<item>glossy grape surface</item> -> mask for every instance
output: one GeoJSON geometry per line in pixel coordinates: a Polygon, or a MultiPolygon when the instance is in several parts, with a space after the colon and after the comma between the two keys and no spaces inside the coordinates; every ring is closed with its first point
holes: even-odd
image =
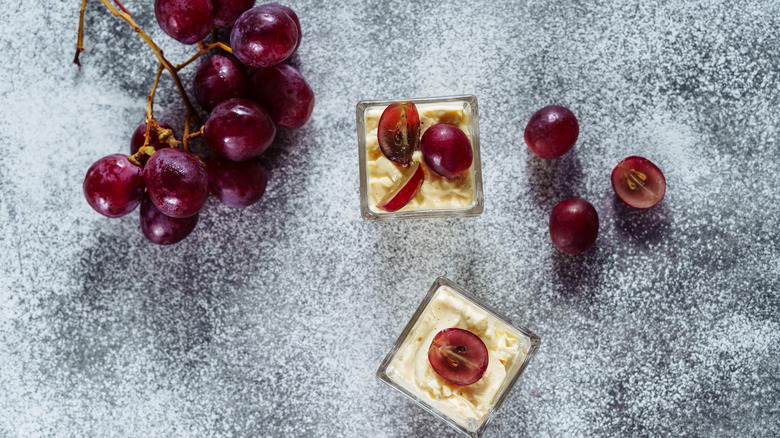
{"type": "Polygon", "coordinates": [[[249,66],[260,68],[265,68],[278,64],[291,56],[295,49],[298,37],[297,27],[293,19],[278,7],[257,6],[243,13],[235,23],[230,36],[230,41],[234,56],[243,63],[249,66]]]}
{"type": "Polygon", "coordinates": [[[569,198],[561,202],[554,207],[550,216],[549,231],[554,244],[559,249],[570,254],[579,254],[588,250],[597,239],[599,227],[598,213],[590,203],[580,198],[569,198]]]}
{"type": "MultiPolygon", "coordinates": [[[[130,144],[130,155],[135,154],[144,143],[145,135],[147,124],[143,121],[134,131],[131,137],[130,144]]],[[[150,133],[150,141],[149,145],[153,147],[157,150],[169,147],[169,144],[160,140],[156,130],[152,130],[150,133]]],[[[144,166],[150,156],[143,154],[138,158],[142,165],[144,166]]],[[[165,129],[173,129],[167,123],[158,121],[158,124],[165,129]]]]}
{"type": "Polygon", "coordinates": [[[158,24],[165,33],[174,39],[184,44],[194,44],[205,38],[211,31],[213,24],[213,8],[211,0],[155,0],[155,14],[158,24]]]}
{"type": "Polygon", "coordinates": [[[560,157],[575,145],[579,132],[579,127],[577,118],[568,108],[557,105],[551,105],[541,109],[532,115],[525,129],[524,136],[525,142],[534,154],[541,158],[547,159],[560,157]]]}
{"type": "Polygon", "coordinates": [[[264,193],[268,180],[267,171],[257,159],[239,162],[231,161],[215,156],[210,161],[208,165],[209,186],[211,193],[217,197],[223,204],[235,208],[241,208],[249,206],[259,201],[264,193]]]}
{"type": "Polygon", "coordinates": [[[212,0],[214,12],[214,17],[213,21],[215,25],[225,27],[232,26],[241,14],[254,6],[256,0],[212,0]]]}
{"type": "Polygon", "coordinates": [[[295,23],[298,34],[297,42],[293,51],[288,57],[287,60],[294,55],[300,45],[302,37],[301,25],[298,17],[296,13],[290,8],[286,6],[281,5],[277,3],[271,3],[264,6],[271,7],[275,7],[281,10],[287,14],[295,23]]]}
{"type": "Polygon", "coordinates": [[[149,196],[159,210],[168,217],[181,218],[192,216],[200,211],[208,198],[208,177],[206,169],[194,156],[179,149],[171,148],[165,148],[154,153],[147,163],[144,169],[144,180],[149,196]]]}
{"type": "Polygon", "coordinates": [[[193,89],[197,101],[204,110],[210,111],[220,103],[231,98],[245,96],[247,89],[248,80],[242,66],[231,55],[215,54],[204,60],[199,66],[195,73],[193,81],[193,89]]]}
{"type": "Polygon", "coordinates": [[[204,127],[204,138],[209,147],[217,154],[224,158],[235,161],[244,161],[255,157],[263,153],[272,143],[276,133],[276,128],[268,112],[256,102],[246,98],[233,98],[222,103],[213,109],[204,127]]]}
{"type": "Polygon", "coordinates": [[[483,376],[488,366],[489,358],[487,349],[483,341],[476,335],[466,330],[457,328],[449,328],[441,331],[435,335],[429,348],[428,353],[429,362],[436,373],[445,380],[452,384],[461,386],[475,383],[483,376]]]}
{"type": "Polygon", "coordinates": [[[83,183],[83,192],[88,203],[97,212],[105,216],[113,218],[124,216],[134,210],[139,204],[144,191],[144,182],[142,168],[133,164],[128,160],[126,155],[120,154],[114,154],[101,158],[89,167],[83,183]]]}
{"type": "Polygon", "coordinates": [[[314,105],[314,93],[304,77],[294,68],[286,64],[280,64],[275,66],[258,70],[251,78],[249,88],[250,97],[267,109],[271,117],[276,125],[293,129],[303,126],[310,118],[314,105]]]}
{"type": "Polygon", "coordinates": [[[385,109],[380,117],[377,128],[377,138],[379,146],[384,156],[389,160],[404,167],[411,164],[413,155],[420,145],[420,122],[418,110],[413,102],[396,102],[389,105],[385,109]]]}
{"type": "Polygon", "coordinates": [[[623,202],[632,207],[642,209],[652,207],[662,200],[666,191],[666,180],[661,170],[652,162],[642,157],[630,156],[621,161],[614,169],[611,175],[611,180],[613,189],[623,202]]]}
{"type": "Polygon", "coordinates": [[[199,212],[193,215],[185,218],[173,218],[165,215],[154,205],[149,196],[145,194],[142,201],[140,211],[140,225],[144,236],[151,242],[162,245],[167,245],[176,243],[182,240],[190,234],[196,226],[199,218],[199,212]]]}
{"type": "Polygon", "coordinates": [[[420,146],[425,162],[432,171],[446,178],[455,178],[470,168],[473,160],[473,152],[470,141],[464,132],[456,126],[442,123],[427,128],[422,137],[420,146]]]}

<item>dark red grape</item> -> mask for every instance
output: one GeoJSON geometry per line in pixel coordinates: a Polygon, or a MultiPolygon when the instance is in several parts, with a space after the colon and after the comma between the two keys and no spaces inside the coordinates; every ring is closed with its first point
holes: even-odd
{"type": "Polygon", "coordinates": [[[199,218],[199,212],[193,215],[185,218],[173,218],[165,215],[156,207],[147,194],[145,194],[142,201],[140,211],[140,223],[143,234],[151,242],[162,245],[167,245],[176,243],[182,240],[190,234],[196,226],[199,218]]]}
{"type": "Polygon", "coordinates": [[[552,211],[550,218],[549,229],[554,245],[561,250],[570,254],[579,254],[588,250],[597,239],[599,226],[598,214],[594,207],[588,202],[579,198],[569,198],[556,205],[552,211]]]}
{"type": "Polygon", "coordinates": [[[249,206],[259,201],[264,193],[268,180],[267,171],[257,159],[239,162],[231,161],[215,156],[210,161],[208,165],[209,186],[211,193],[217,197],[222,203],[230,207],[241,208],[249,206]]]}
{"type": "Polygon", "coordinates": [[[286,64],[280,64],[275,66],[258,70],[252,77],[249,83],[249,96],[268,110],[271,117],[276,125],[293,129],[301,127],[308,121],[314,106],[314,93],[304,77],[294,68],[286,64]]]}
{"type": "Polygon", "coordinates": [[[664,175],[658,167],[647,159],[636,156],[630,156],[621,161],[614,169],[611,176],[612,185],[613,189],[623,202],[632,207],[643,209],[654,206],[663,199],[666,189],[666,183],[664,175]]]}
{"type": "Polygon", "coordinates": [[[395,182],[388,192],[377,205],[377,207],[387,211],[397,211],[409,203],[416,195],[423,183],[425,174],[419,162],[416,162],[406,170],[402,177],[395,182]]]}
{"type": "Polygon", "coordinates": [[[244,12],[235,23],[230,36],[231,47],[236,58],[246,65],[259,68],[266,68],[277,64],[288,58],[295,49],[298,37],[297,27],[293,19],[278,7],[257,6],[244,12]]]}
{"type": "Polygon", "coordinates": [[[469,139],[463,131],[456,126],[443,123],[439,123],[427,129],[422,137],[420,146],[425,162],[432,171],[446,178],[455,178],[470,168],[473,160],[473,153],[469,139]]]}
{"type": "Polygon", "coordinates": [[[214,11],[214,24],[222,27],[232,26],[241,14],[254,6],[256,0],[212,0],[214,11]]]}
{"type": "Polygon", "coordinates": [[[281,5],[277,3],[271,3],[264,6],[271,7],[275,7],[283,11],[292,18],[295,23],[298,34],[297,42],[293,51],[288,58],[292,57],[297,50],[300,44],[302,37],[301,27],[299,19],[297,15],[291,8],[281,5]]]}
{"type": "Polygon", "coordinates": [[[541,109],[532,115],[525,129],[524,137],[526,143],[533,153],[541,158],[547,159],[561,156],[573,147],[578,137],[579,127],[577,118],[568,108],[552,104],[541,109]]]}
{"type": "Polygon", "coordinates": [[[204,110],[211,111],[217,104],[234,97],[242,97],[246,94],[248,81],[241,65],[232,56],[219,54],[215,54],[202,62],[196,71],[193,81],[193,88],[196,99],[204,110]]]}
{"type": "Polygon", "coordinates": [[[133,211],[139,204],[144,191],[144,182],[142,168],[133,164],[128,160],[126,155],[120,154],[114,154],[101,158],[89,167],[83,183],[83,192],[88,203],[97,212],[111,218],[121,217],[133,211]]]}
{"type": "Polygon", "coordinates": [[[405,167],[411,164],[413,155],[420,145],[420,122],[418,110],[413,102],[395,102],[386,107],[379,119],[377,130],[377,140],[383,154],[388,160],[405,167]]]}
{"type": "Polygon", "coordinates": [[[257,103],[247,98],[233,98],[222,103],[213,109],[204,127],[204,138],[209,147],[218,155],[233,161],[244,161],[255,157],[263,153],[272,143],[276,133],[276,128],[271,118],[265,109],[257,103]]]}
{"type": "Polygon", "coordinates": [[[176,218],[184,218],[197,214],[202,208],[208,197],[208,177],[206,169],[193,155],[176,148],[165,148],[154,153],[147,163],[144,169],[144,181],[151,200],[164,215],[176,218]]]}
{"type": "MultiPolygon", "coordinates": [[[[130,142],[130,155],[137,153],[144,142],[147,124],[143,121],[132,134],[130,142]]],[[[171,146],[166,142],[161,141],[156,130],[152,130],[150,133],[150,140],[149,145],[153,147],[157,150],[171,146]]],[[[149,156],[144,154],[139,157],[139,160],[143,166],[148,160],[149,156]]],[[[158,124],[165,129],[172,129],[167,123],[158,121],[158,124]]]]}
{"type": "Polygon", "coordinates": [[[475,383],[484,375],[489,363],[489,357],[487,349],[483,341],[476,335],[466,330],[457,328],[449,328],[441,331],[435,335],[428,351],[428,359],[435,372],[445,380],[454,385],[469,385],[475,383]]]}
{"type": "Polygon", "coordinates": [[[211,0],[155,0],[155,14],[157,21],[161,28],[167,35],[184,44],[194,44],[205,38],[211,31],[213,24],[213,9],[211,0]]]}

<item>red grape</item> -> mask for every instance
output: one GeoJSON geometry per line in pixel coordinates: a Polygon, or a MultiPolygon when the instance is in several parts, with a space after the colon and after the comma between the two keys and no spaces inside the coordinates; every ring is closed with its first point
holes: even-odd
{"type": "Polygon", "coordinates": [[[549,231],[554,244],[559,249],[570,254],[579,254],[588,250],[597,239],[599,226],[598,213],[590,203],[580,198],[569,198],[559,203],[554,207],[550,216],[549,231]]]}
{"type": "Polygon", "coordinates": [[[449,328],[441,331],[435,335],[428,351],[428,359],[435,372],[445,380],[454,385],[469,385],[478,381],[484,374],[488,366],[489,358],[487,349],[483,341],[476,335],[466,330],[457,328],[449,328]]]}
{"type": "Polygon", "coordinates": [[[214,11],[214,24],[218,26],[228,27],[233,25],[234,23],[242,13],[254,6],[256,0],[212,0],[214,11]]]}
{"type": "Polygon", "coordinates": [[[248,10],[241,15],[235,23],[230,36],[231,47],[236,58],[243,63],[249,66],[260,68],[270,67],[283,61],[289,57],[295,49],[298,37],[297,27],[293,19],[283,11],[275,7],[259,6],[248,10]]]}
{"type": "Polygon", "coordinates": [[[140,211],[140,223],[143,234],[151,242],[162,245],[167,245],[179,242],[190,234],[197,224],[199,217],[199,212],[193,215],[185,218],[173,218],[165,215],[154,205],[149,196],[145,194],[142,201],[140,211]]]}
{"type": "Polygon", "coordinates": [[[222,103],[213,109],[204,127],[204,138],[209,147],[218,155],[233,161],[244,161],[262,154],[272,143],[276,133],[276,127],[265,109],[255,102],[246,98],[233,98],[222,103]]]}
{"type": "Polygon", "coordinates": [[[541,158],[547,159],[560,157],[574,146],[579,134],[579,125],[576,117],[567,107],[552,105],[541,109],[532,115],[525,129],[524,137],[526,143],[533,153],[541,158]]]}
{"type": "Polygon", "coordinates": [[[304,77],[294,68],[286,64],[280,64],[275,66],[259,70],[253,75],[249,83],[249,89],[250,97],[259,103],[268,110],[271,117],[276,125],[293,129],[301,127],[308,121],[314,106],[314,93],[304,77]]]}
{"type": "Polygon", "coordinates": [[[300,44],[302,37],[301,27],[299,19],[297,15],[291,8],[281,5],[277,3],[271,3],[264,6],[269,7],[275,7],[283,11],[292,18],[296,26],[298,34],[297,42],[293,51],[288,57],[288,60],[296,52],[300,44]]]}
{"type": "Polygon", "coordinates": [[[470,168],[473,160],[473,153],[469,139],[463,131],[456,126],[443,123],[439,123],[427,129],[422,137],[420,147],[425,161],[429,168],[437,174],[447,178],[455,178],[470,168]]]}
{"type": "Polygon", "coordinates": [[[154,153],[147,163],[144,169],[144,179],[150,198],[162,213],[173,218],[184,218],[197,214],[202,208],[208,197],[208,176],[205,167],[192,155],[177,148],[165,148],[154,153]]]}
{"type": "Polygon", "coordinates": [[[636,156],[630,156],[621,161],[614,169],[611,176],[612,185],[613,189],[623,202],[632,207],[643,209],[654,206],[663,199],[666,189],[666,183],[664,175],[658,167],[647,159],[636,156]]]}
{"type": "MultiPolygon", "coordinates": [[[[143,121],[132,134],[130,142],[130,155],[137,153],[144,142],[147,124],[143,121]]],[[[155,150],[157,150],[171,146],[166,142],[161,141],[156,130],[151,130],[149,146],[153,146],[155,150]]],[[[139,157],[139,160],[143,166],[148,160],[149,156],[144,154],[139,157]]],[[[165,129],[172,129],[167,123],[158,121],[158,124],[165,129]]]]}
{"type": "Polygon", "coordinates": [[[125,154],[114,154],[102,158],[89,167],[83,183],[83,192],[88,203],[97,212],[111,218],[121,217],[133,211],[139,204],[144,191],[144,182],[142,168],[131,163],[125,154]]]}
{"type": "Polygon", "coordinates": [[[420,143],[420,120],[416,105],[412,102],[395,102],[386,107],[379,119],[377,131],[377,139],[381,150],[387,159],[397,164],[404,166],[411,164],[413,155],[420,143]]]}
{"type": "Polygon", "coordinates": [[[241,65],[232,56],[219,54],[215,54],[200,64],[194,76],[193,83],[193,88],[196,99],[203,109],[210,112],[217,104],[234,97],[243,97],[246,93],[248,80],[241,65]]]}
{"type": "Polygon", "coordinates": [[[391,212],[396,211],[405,206],[409,201],[415,197],[424,180],[424,172],[420,163],[416,162],[410,167],[400,179],[396,181],[389,191],[377,205],[377,207],[391,212]]]}
{"type": "Polygon", "coordinates": [[[222,203],[230,207],[240,208],[249,206],[259,201],[264,193],[268,180],[267,171],[257,159],[239,162],[230,161],[216,156],[210,160],[208,167],[209,187],[212,194],[216,196],[222,203]]]}
{"type": "Polygon", "coordinates": [[[167,35],[184,44],[194,44],[205,38],[211,31],[213,24],[213,9],[211,0],[155,0],[155,14],[157,21],[161,28],[167,35]]]}

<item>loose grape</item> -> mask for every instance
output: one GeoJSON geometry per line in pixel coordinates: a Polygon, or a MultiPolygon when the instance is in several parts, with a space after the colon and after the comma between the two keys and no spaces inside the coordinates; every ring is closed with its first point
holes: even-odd
{"type": "Polygon", "coordinates": [[[596,240],[598,235],[599,223],[598,213],[590,203],[580,198],[570,198],[560,202],[554,208],[550,216],[549,231],[554,244],[559,249],[570,254],[579,254],[588,250],[596,240]]]}
{"type": "Polygon", "coordinates": [[[652,207],[663,199],[666,189],[666,180],[661,170],[649,160],[636,156],[630,156],[621,161],[614,169],[611,175],[611,180],[613,189],[623,202],[632,207],[642,209],[652,207]]]}
{"type": "Polygon", "coordinates": [[[552,104],[541,109],[532,115],[525,129],[524,137],[526,143],[533,153],[541,158],[547,159],[560,157],[574,146],[579,134],[579,127],[577,118],[568,108],[552,104]]]}

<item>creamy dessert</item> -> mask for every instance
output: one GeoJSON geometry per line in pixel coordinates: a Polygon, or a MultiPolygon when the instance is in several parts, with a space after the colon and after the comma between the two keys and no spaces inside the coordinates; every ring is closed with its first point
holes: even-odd
{"type": "MultiPolygon", "coordinates": [[[[416,150],[412,157],[413,163],[420,163],[424,173],[424,179],[415,196],[398,211],[409,211],[455,209],[467,209],[475,204],[475,179],[473,167],[454,178],[445,178],[432,171],[423,159],[421,150],[416,150]]],[[[390,161],[383,153],[379,145],[377,133],[380,118],[387,105],[376,105],[366,109],[364,115],[367,181],[368,191],[368,206],[374,212],[385,212],[376,205],[386,196],[396,182],[402,178],[407,168],[390,161]]],[[[421,135],[430,127],[440,123],[444,123],[456,126],[464,132],[473,145],[472,120],[471,106],[465,101],[450,101],[448,102],[437,102],[415,103],[419,114],[421,135]]]]}
{"type": "Polygon", "coordinates": [[[538,342],[490,313],[477,304],[449,286],[442,284],[437,289],[384,371],[388,379],[406,390],[419,400],[428,405],[472,433],[480,429],[497,401],[523,367],[526,357],[534,352],[538,342]],[[489,360],[483,375],[474,383],[466,385],[455,385],[446,380],[435,371],[429,360],[429,349],[434,338],[440,331],[452,328],[463,329],[479,337],[487,349],[489,360]]]}

